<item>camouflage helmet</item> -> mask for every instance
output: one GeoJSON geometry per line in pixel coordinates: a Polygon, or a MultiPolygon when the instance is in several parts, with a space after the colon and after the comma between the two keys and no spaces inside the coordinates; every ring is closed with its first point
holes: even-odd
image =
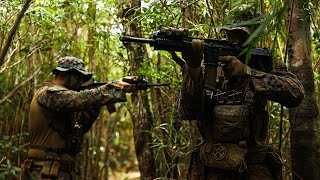
{"type": "Polygon", "coordinates": [[[84,82],[88,81],[92,77],[92,73],[85,71],[84,66],[84,64],[82,60],[74,57],[68,56],[67,56],[58,60],[58,66],[54,69],[53,70],[53,74],[57,74],[59,72],[65,72],[71,70],[75,70],[84,75],[84,79],[83,80],[84,82]]]}
{"type": "Polygon", "coordinates": [[[259,19],[261,15],[261,13],[257,11],[255,7],[246,4],[242,4],[244,5],[237,6],[230,10],[229,13],[229,14],[233,14],[231,16],[232,20],[228,22],[226,26],[221,29],[222,30],[227,30],[231,31],[232,30],[241,30],[247,33],[248,34],[250,34],[250,29],[252,28],[256,28],[258,24],[255,22],[246,22],[255,19],[259,19]]]}

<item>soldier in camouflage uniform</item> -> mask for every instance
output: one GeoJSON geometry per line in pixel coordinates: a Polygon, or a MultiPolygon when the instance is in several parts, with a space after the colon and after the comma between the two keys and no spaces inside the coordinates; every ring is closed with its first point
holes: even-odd
{"type": "MultiPolygon", "coordinates": [[[[304,90],[302,85],[295,75],[289,72],[284,68],[276,68],[270,72],[263,72],[256,69],[245,64],[243,59],[239,60],[236,56],[224,56],[219,57],[219,61],[225,65],[218,66],[216,90],[212,95],[214,103],[209,108],[205,106],[208,115],[204,115],[202,110],[203,100],[204,79],[201,63],[203,56],[204,44],[203,40],[192,40],[192,46],[184,51],[182,55],[186,62],[186,64],[183,69],[183,80],[178,105],[178,109],[181,119],[188,120],[198,119],[198,129],[201,134],[204,141],[199,145],[195,149],[191,154],[190,163],[188,173],[188,179],[210,179],[217,180],[232,179],[268,180],[281,178],[281,163],[274,152],[269,151],[266,142],[269,120],[268,116],[267,101],[269,100],[277,102],[289,108],[299,105],[304,97],[304,90]],[[271,169],[275,163],[278,167],[271,169]]],[[[225,29],[228,40],[243,47],[246,40],[250,34],[250,27],[234,27],[225,29]]],[[[239,16],[240,21],[246,20],[253,17],[252,11],[241,11],[244,13],[239,16]]]]}
{"type": "Polygon", "coordinates": [[[46,84],[37,91],[30,105],[29,122],[30,148],[27,159],[22,166],[20,175],[20,179],[79,179],[75,170],[75,157],[80,151],[83,135],[88,132],[94,122],[100,113],[100,108],[107,105],[126,101],[125,92],[132,92],[135,88],[134,86],[121,80],[115,83],[111,82],[92,89],[88,89],[80,91],[81,84],[91,79],[92,74],[84,70],[84,65],[83,61],[74,57],[63,57],[58,62],[58,66],[52,71],[55,76],[53,81],[46,84]]]}

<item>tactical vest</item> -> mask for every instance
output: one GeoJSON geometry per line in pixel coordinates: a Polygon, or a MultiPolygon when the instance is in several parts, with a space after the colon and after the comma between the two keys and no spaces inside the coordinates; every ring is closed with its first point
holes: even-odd
{"type": "MultiPolygon", "coordinates": [[[[51,86],[45,86],[38,91],[33,98],[30,107],[29,119],[30,147],[31,149],[28,154],[31,156],[37,156],[34,149],[57,152],[55,153],[60,154],[69,154],[71,155],[70,159],[79,152],[80,140],[82,136],[75,137],[73,129],[74,125],[74,114],[69,112],[64,112],[51,110],[41,105],[38,101],[38,93],[41,91],[53,91],[68,90],[63,87],[55,88],[48,90],[51,86]]],[[[48,93],[55,93],[53,92],[45,92],[48,93]]]]}
{"type": "Polygon", "coordinates": [[[268,113],[266,109],[267,99],[261,99],[254,95],[252,84],[250,84],[250,79],[240,78],[227,79],[220,70],[217,77],[218,79],[216,86],[216,91],[210,96],[213,104],[208,103],[209,105],[207,118],[203,118],[199,123],[199,128],[201,133],[205,140],[204,144],[200,145],[200,157],[205,166],[212,167],[223,170],[242,171],[246,170],[247,163],[265,162],[265,159],[267,146],[265,144],[266,137],[268,126],[268,113]]]}

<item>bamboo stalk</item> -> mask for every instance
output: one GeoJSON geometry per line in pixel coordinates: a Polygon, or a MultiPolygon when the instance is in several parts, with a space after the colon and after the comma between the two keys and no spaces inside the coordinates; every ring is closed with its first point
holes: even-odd
{"type": "Polygon", "coordinates": [[[31,80],[35,77],[40,70],[40,67],[36,72],[27,79],[20,84],[15,88],[8,94],[3,98],[0,100],[0,104],[4,103],[6,101],[14,95],[20,88],[24,86],[31,80]]]}

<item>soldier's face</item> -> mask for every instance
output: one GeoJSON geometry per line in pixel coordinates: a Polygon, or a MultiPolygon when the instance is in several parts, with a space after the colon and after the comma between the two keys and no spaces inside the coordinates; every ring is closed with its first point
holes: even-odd
{"type": "Polygon", "coordinates": [[[83,75],[80,73],[76,71],[71,71],[68,75],[68,80],[67,85],[69,89],[75,90],[79,90],[81,86],[81,85],[83,82],[83,75]]]}

